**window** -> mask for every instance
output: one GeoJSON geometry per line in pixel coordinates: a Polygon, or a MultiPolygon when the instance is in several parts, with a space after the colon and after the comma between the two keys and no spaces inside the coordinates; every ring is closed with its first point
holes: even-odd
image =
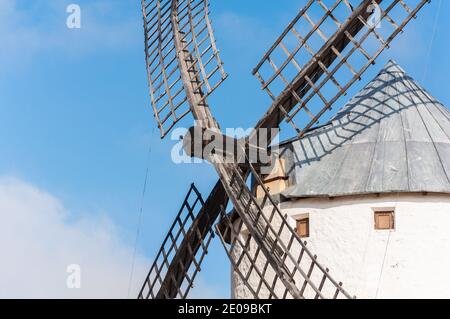
{"type": "Polygon", "coordinates": [[[377,211],[379,212],[375,212],[375,229],[378,230],[394,230],[395,228],[395,215],[394,211],[377,211]]]}
{"type": "Polygon", "coordinates": [[[310,222],[309,217],[305,217],[297,220],[297,226],[296,231],[300,238],[306,238],[310,236],[310,222]]]}

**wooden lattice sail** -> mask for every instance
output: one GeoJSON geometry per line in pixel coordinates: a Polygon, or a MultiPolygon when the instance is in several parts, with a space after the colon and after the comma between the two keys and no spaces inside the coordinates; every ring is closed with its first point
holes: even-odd
{"type": "Polygon", "coordinates": [[[164,0],[142,0],[142,9],[144,20],[146,60],[152,106],[162,137],[165,137],[178,122],[190,113],[189,99],[183,79],[182,68],[180,68],[180,58],[184,52],[183,63],[188,63],[187,72],[196,80],[192,85],[192,90],[205,98],[213,92],[227,77],[215,43],[214,35],[209,16],[209,2],[204,0],[184,0],[180,1],[164,0]],[[181,45],[177,48],[174,43],[177,37],[181,45]]]}
{"type": "MultiPolygon", "coordinates": [[[[203,156],[213,164],[220,180],[204,204],[195,189],[191,189],[191,194],[197,194],[196,206],[186,201],[166,239],[141,291],[140,298],[186,298],[203,261],[211,239],[213,226],[221,219],[217,229],[234,269],[255,298],[350,298],[351,296],[319,261],[297,234],[261,181],[260,163],[251,163],[248,159],[242,164],[224,162],[219,153],[210,153],[203,156]],[[250,174],[258,187],[264,191],[263,201],[257,200],[246,183],[250,174]],[[233,215],[224,214],[229,199],[233,207],[233,215]],[[250,276],[260,278],[256,287],[249,283],[250,276]],[[250,270],[244,273],[240,267],[245,262],[250,270]],[[255,257],[261,258],[265,262],[257,264],[255,257]],[[248,238],[240,236],[244,229],[248,238]]],[[[273,101],[266,113],[257,123],[255,132],[242,146],[244,150],[251,149],[250,141],[261,129],[276,129],[285,121],[291,124],[300,136],[317,123],[323,114],[332,107],[363,74],[425,5],[428,0],[310,0],[276,41],[253,71],[273,101]]],[[[209,2],[205,0],[142,0],[145,34],[146,57],[151,99],[155,116],[163,138],[185,116],[191,113],[198,127],[216,132],[221,131],[206,99],[226,78],[215,42],[209,15],[209,2]]],[[[266,149],[275,136],[269,134],[266,144],[257,146],[266,149]]]]}

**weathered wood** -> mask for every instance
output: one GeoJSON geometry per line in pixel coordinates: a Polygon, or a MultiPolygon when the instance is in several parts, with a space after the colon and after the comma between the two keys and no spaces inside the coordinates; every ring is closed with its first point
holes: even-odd
{"type": "MultiPolygon", "coordinates": [[[[212,130],[219,130],[219,125],[212,115],[206,100],[208,94],[218,86],[208,83],[208,79],[221,70],[220,84],[225,77],[215,44],[208,16],[208,0],[154,0],[147,4],[142,0],[146,34],[147,65],[152,89],[152,100],[156,116],[163,135],[168,133],[162,126],[171,118],[169,130],[181,119],[177,112],[185,100],[190,107],[182,116],[191,111],[199,127],[212,130]],[[203,22],[207,25],[199,32],[207,31],[211,44],[206,48],[213,51],[212,59],[204,59],[200,47],[203,41],[195,30],[198,25],[203,22]],[[209,72],[205,70],[208,64],[215,59],[218,65],[209,72]],[[155,96],[155,87],[164,88],[165,92],[160,96],[155,96]],[[179,104],[175,103],[174,96],[186,97],[179,104]],[[168,110],[169,114],[161,118],[161,112],[168,110]],[[204,4],[204,15],[198,11],[204,4]],[[183,89],[174,90],[180,82],[183,89]],[[175,79],[173,84],[169,80],[173,74],[175,79]],[[156,105],[166,99],[161,108],[156,105]],[[199,22],[194,20],[200,16],[204,18],[199,22]],[[154,6],[149,12],[151,2],[154,6]]],[[[368,9],[373,1],[363,0],[355,10],[347,0],[341,0],[353,12],[334,34],[303,68],[290,56],[290,61],[300,72],[292,83],[281,73],[285,65],[278,67],[268,54],[266,59],[287,87],[277,98],[270,93],[276,101],[255,128],[277,128],[284,119],[293,124],[300,135],[316,123],[322,114],[333,105],[366,70],[427,1],[422,0],[401,24],[397,25],[391,36],[385,40],[376,32],[374,26],[367,26],[366,20],[371,13],[368,9]],[[359,45],[372,33],[382,44],[381,48],[371,56],[359,45]],[[360,70],[354,70],[348,62],[349,56],[354,52],[359,52],[369,60],[360,70]],[[299,129],[291,119],[301,110],[306,110],[312,120],[303,129],[299,129]],[[334,74],[344,65],[352,71],[354,77],[344,85],[340,85],[334,74]],[[328,81],[339,87],[339,93],[329,101],[319,92],[328,81]],[[314,115],[306,104],[315,96],[319,96],[325,105],[314,115]],[[354,38],[365,27],[369,30],[359,41],[354,38]],[[351,42],[353,46],[348,55],[343,56],[343,51],[351,42]],[[332,70],[327,70],[337,58],[339,64],[332,70]]],[[[233,203],[235,211],[258,246],[257,250],[268,261],[261,273],[263,277],[269,265],[276,275],[272,288],[279,280],[284,286],[287,293],[294,298],[303,298],[307,286],[314,291],[317,298],[325,298],[322,290],[325,280],[334,286],[334,298],[341,294],[349,299],[349,294],[328,273],[328,269],[323,268],[291,227],[260,179],[258,170],[251,164],[243,168],[235,164],[222,163],[219,157],[212,155],[212,161],[221,181],[216,190],[220,195],[212,193],[213,215],[217,213],[217,205],[226,201],[225,192],[233,203]],[[266,194],[261,206],[245,183],[250,172],[266,194]],[[307,256],[312,259],[310,271],[305,271],[290,251],[294,243],[302,247],[301,258],[307,256]],[[312,272],[317,270],[322,274],[318,284],[312,279],[312,272]],[[268,216],[264,213],[265,204],[273,207],[268,216]],[[303,285],[301,290],[294,276],[300,276],[303,285]],[[279,227],[272,225],[276,218],[279,222],[279,227]],[[284,232],[288,233],[288,239],[280,235],[284,232]]],[[[202,232],[193,227],[193,234],[185,233],[184,246],[173,261],[164,255],[165,263],[169,270],[164,279],[160,277],[163,289],[158,293],[158,297],[170,298],[177,294],[185,297],[179,287],[185,278],[191,286],[194,279],[187,274],[187,267],[193,264],[199,271],[199,264],[195,259],[195,249],[201,247],[202,232]]],[[[312,32],[327,40],[320,28],[320,22],[316,25],[304,10],[303,15],[312,26],[312,32]]],[[[383,18],[394,24],[388,13],[399,3],[405,6],[401,0],[390,0],[391,4],[382,13],[383,18]]],[[[210,220],[202,219],[201,226],[204,230],[211,226],[210,220]]],[[[324,15],[339,23],[328,9],[324,15]]],[[[288,56],[290,51],[278,40],[278,44],[288,56]]],[[[308,51],[313,52],[305,41],[304,45],[308,51]]],[[[268,146],[273,138],[269,133],[268,146]]],[[[316,0],[325,9],[323,1],[316,0]]],[[[161,270],[157,266],[156,271],[161,274],[161,270]]],[[[379,4],[383,0],[374,0],[379,4]]],[[[269,83],[262,83],[267,88],[269,83]]],[[[301,36],[296,34],[301,41],[301,36]]]]}
{"type": "MultiPolygon", "coordinates": [[[[200,270],[200,266],[205,256],[213,234],[210,229],[211,226],[214,222],[214,217],[208,214],[214,214],[214,206],[210,197],[205,204],[197,189],[192,185],[164,241],[145,281],[139,295],[139,299],[150,298],[173,298],[177,297],[184,298],[188,295],[195,277],[200,270]],[[188,285],[181,286],[184,281],[188,281],[188,285]],[[192,264],[196,264],[194,268],[190,268],[192,264]]],[[[215,194],[217,200],[219,194],[215,194]]]]}
{"type": "Polygon", "coordinates": [[[198,215],[178,248],[177,252],[171,261],[166,276],[155,299],[161,299],[168,298],[173,299],[178,295],[178,291],[186,277],[186,274],[194,262],[196,254],[201,248],[218,217],[222,206],[227,206],[228,198],[221,184],[219,182],[214,188],[210,196],[206,201],[198,215]],[[168,274],[174,274],[176,280],[172,280],[168,274]]]}
{"type": "MultiPolygon", "coordinates": [[[[347,32],[354,37],[364,26],[359,17],[366,19],[372,14],[368,11],[368,7],[372,4],[372,0],[364,0],[353,12],[340,29],[340,32],[335,33],[323,46],[316,55],[305,67],[292,83],[278,96],[269,109],[256,126],[258,128],[275,128],[279,126],[287,116],[280,109],[280,105],[288,113],[298,104],[298,100],[294,97],[292,92],[295,92],[300,98],[304,97],[309,89],[306,78],[314,80],[318,79],[325,73],[319,64],[319,60],[328,68],[338,57],[335,51],[342,52],[347,45],[351,42],[346,33],[347,32]],[[301,89],[306,87],[308,90],[301,89]]],[[[377,3],[381,3],[383,0],[377,0],[377,3]]]]}
{"type": "MultiPolygon", "coordinates": [[[[223,185],[236,210],[244,221],[245,224],[260,245],[261,250],[291,294],[295,298],[301,298],[302,296],[295,284],[295,281],[289,275],[289,273],[284,265],[272,255],[272,251],[255,228],[259,220],[253,220],[247,217],[249,209],[259,209],[260,214],[262,209],[252,205],[250,207],[241,196],[246,189],[247,191],[247,196],[252,196],[245,183],[245,172],[239,172],[236,164],[230,164],[222,163],[220,158],[215,159],[213,154],[212,162],[216,170],[219,175],[223,185]],[[240,181],[239,188],[233,187],[233,179],[240,181]]],[[[177,16],[174,12],[172,16],[172,20],[174,31],[174,41],[179,57],[179,66],[182,78],[185,85],[185,89],[191,109],[194,118],[200,127],[212,130],[220,130],[209,109],[201,91],[195,91],[196,84],[198,79],[189,71],[196,68],[191,64],[192,60],[190,54],[183,49],[183,42],[178,26],[177,16]]]]}
{"type": "MultiPolygon", "coordinates": [[[[269,291],[272,298],[284,298],[288,295],[294,298],[302,299],[306,297],[305,291],[308,286],[318,298],[331,298],[335,295],[328,296],[322,292],[325,281],[337,289],[345,298],[352,298],[329,274],[328,270],[317,261],[317,257],[312,254],[281,212],[267,190],[254,167],[250,163],[250,169],[255,179],[256,184],[264,190],[264,198],[261,202],[256,199],[246,185],[245,181],[241,176],[242,172],[235,168],[229,173],[228,168],[222,168],[220,172],[225,180],[232,180],[225,187],[237,211],[244,210],[245,214],[240,214],[240,220],[233,220],[229,217],[226,217],[227,228],[222,224],[217,230],[227,251],[234,269],[245,282],[247,276],[243,275],[241,268],[242,258],[232,258],[232,252],[238,242],[245,255],[250,258],[251,269],[257,269],[259,279],[264,283],[265,289],[269,291]],[[240,238],[240,229],[244,225],[257,247],[256,256],[260,253],[264,256],[264,263],[257,257],[250,257],[255,253],[250,250],[248,243],[244,246],[240,238]],[[275,276],[274,282],[279,281],[285,288],[282,294],[276,293],[272,287],[268,285],[263,275],[269,266],[275,276]],[[309,271],[305,272],[302,268],[301,261],[307,255],[311,264],[309,271]],[[316,282],[312,275],[314,268],[320,275],[320,281],[316,282]],[[295,257],[291,251],[294,246],[300,251],[299,257],[295,257]],[[227,248],[227,238],[231,238],[231,247],[227,248]],[[298,284],[299,280],[303,283],[301,290],[298,284]],[[239,226],[235,229],[236,222],[239,226]]],[[[257,293],[259,289],[249,289],[257,293]]]]}
{"type": "Polygon", "coordinates": [[[189,85],[194,93],[201,91],[204,99],[208,96],[223,83],[227,76],[223,68],[223,63],[220,58],[209,17],[209,4],[207,0],[141,0],[144,23],[146,63],[152,108],[163,139],[175,126],[180,121],[191,112],[185,85],[185,79],[179,67],[179,59],[189,59],[190,63],[183,72],[187,72],[196,82],[195,86],[189,85]],[[175,33],[173,21],[175,15],[177,30],[175,33]],[[174,42],[180,43],[181,47],[175,47],[174,42]],[[177,53],[186,54],[186,56],[179,56],[177,53]],[[178,39],[175,42],[175,35],[178,39]]]}
{"type": "MultiPolygon", "coordinates": [[[[316,24],[304,13],[305,19],[313,26],[311,31],[303,39],[291,25],[289,30],[296,35],[301,45],[291,54],[287,54],[288,58],[281,68],[274,66],[270,57],[274,48],[265,56],[268,64],[272,65],[276,74],[266,82],[259,73],[259,69],[255,69],[256,74],[269,94],[274,100],[273,104],[258,124],[257,128],[269,128],[278,127],[284,120],[291,124],[301,138],[313,125],[316,125],[321,116],[335,104],[362,75],[376,60],[381,53],[387,48],[393,40],[429,1],[423,0],[415,4],[414,8],[409,8],[404,1],[396,0],[383,0],[375,2],[386,4],[383,9],[379,5],[380,15],[380,23],[390,24],[394,30],[385,38],[376,30],[376,24],[368,24],[367,20],[371,14],[372,1],[362,1],[342,25],[331,13],[334,7],[325,12],[324,17],[329,16],[339,27],[335,33],[316,54],[308,47],[307,40],[312,34],[317,33],[322,39],[326,40],[326,36],[321,32],[319,25],[323,22],[323,18],[316,24]],[[313,56],[309,62],[305,64],[295,79],[276,97],[268,87],[275,78],[279,77],[282,82],[286,82],[281,70],[289,63],[298,68],[294,58],[299,47],[305,47],[313,56]],[[379,46],[374,53],[369,53],[364,49],[364,45],[371,36],[378,41],[379,46]],[[389,15],[398,8],[403,8],[407,15],[400,23],[396,23],[389,15]],[[325,97],[322,91],[327,83],[331,83],[338,89],[337,93],[329,98],[325,97]],[[349,80],[344,76],[340,79],[340,73],[346,67],[353,75],[349,80]],[[300,116],[302,110],[306,112],[311,119],[305,126],[303,118],[294,119],[300,116]],[[358,58],[357,53],[362,60],[368,60],[364,63],[352,61],[358,58]],[[318,109],[314,115],[311,111],[312,107],[318,109]],[[343,50],[351,44],[350,50],[343,50]]],[[[276,47],[283,47],[280,38],[276,47]]],[[[322,6],[326,9],[325,5],[319,1],[322,6]]],[[[335,5],[341,1],[337,0],[335,5]]]]}

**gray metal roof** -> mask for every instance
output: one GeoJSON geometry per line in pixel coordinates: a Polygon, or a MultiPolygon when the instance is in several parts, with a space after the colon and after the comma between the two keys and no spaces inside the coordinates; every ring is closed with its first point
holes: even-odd
{"type": "Polygon", "coordinates": [[[434,98],[407,74],[395,62],[390,61],[374,80],[360,92],[326,125],[316,129],[300,140],[293,141],[284,146],[284,156],[291,165],[291,179],[294,185],[286,190],[283,195],[290,198],[325,196],[329,197],[374,193],[409,192],[429,192],[450,193],[450,111],[434,98]]]}

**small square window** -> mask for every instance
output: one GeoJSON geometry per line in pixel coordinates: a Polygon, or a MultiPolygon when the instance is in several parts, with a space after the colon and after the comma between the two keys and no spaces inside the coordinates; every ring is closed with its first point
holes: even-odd
{"type": "Polygon", "coordinates": [[[309,217],[305,217],[297,220],[297,226],[296,231],[300,238],[306,238],[310,236],[310,221],[309,217]]]}
{"type": "Polygon", "coordinates": [[[395,215],[394,211],[381,211],[379,212],[375,212],[375,229],[378,230],[394,230],[395,228],[395,215]]]}

